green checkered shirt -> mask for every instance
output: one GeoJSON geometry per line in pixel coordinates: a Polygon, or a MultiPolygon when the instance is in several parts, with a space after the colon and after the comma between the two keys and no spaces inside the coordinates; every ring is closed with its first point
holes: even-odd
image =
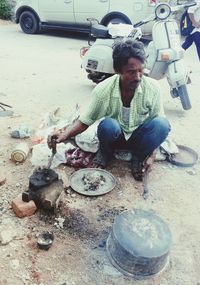
{"type": "Polygon", "coordinates": [[[153,79],[143,76],[140,84],[136,90],[133,98],[131,102],[130,107],[129,124],[124,124],[122,117],[122,105],[119,82],[120,76],[118,75],[113,75],[113,76],[105,80],[94,88],[91,101],[85,113],[80,116],[79,120],[83,123],[89,126],[98,120],[105,117],[109,117],[117,120],[119,123],[124,133],[126,139],[128,139],[134,130],[145,121],[148,119],[151,119],[158,116],[164,116],[164,112],[159,88],[157,82],[153,79]]]}

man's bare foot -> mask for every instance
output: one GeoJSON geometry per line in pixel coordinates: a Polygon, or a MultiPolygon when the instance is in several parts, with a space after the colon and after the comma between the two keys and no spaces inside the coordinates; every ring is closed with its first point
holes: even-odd
{"type": "Polygon", "coordinates": [[[106,164],[107,164],[100,150],[99,149],[91,163],[88,166],[88,167],[93,168],[97,168],[104,169],[106,168],[106,164]]]}

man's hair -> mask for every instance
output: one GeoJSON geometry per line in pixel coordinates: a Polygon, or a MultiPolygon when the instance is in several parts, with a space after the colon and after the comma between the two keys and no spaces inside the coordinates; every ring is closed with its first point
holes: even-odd
{"type": "Polygon", "coordinates": [[[113,61],[113,67],[116,72],[119,73],[121,72],[123,66],[127,65],[129,59],[131,58],[135,58],[139,60],[143,63],[145,63],[146,59],[146,56],[143,43],[135,40],[133,40],[127,39],[129,40],[121,41],[117,42],[113,47],[113,55],[112,53],[113,61]]]}

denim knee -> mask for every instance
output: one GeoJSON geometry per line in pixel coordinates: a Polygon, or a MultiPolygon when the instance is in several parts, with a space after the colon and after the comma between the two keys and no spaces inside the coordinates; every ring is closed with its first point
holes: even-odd
{"type": "Polygon", "coordinates": [[[120,126],[116,119],[109,118],[105,118],[105,119],[101,121],[99,125],[97,130],[97,134],[99,139],[103,138],[110,139],[116,139],[121,135],[122,131],[120,126]]]}
{"type": "Polygon", "coordinates": [[[155,118],[151,121],[152,127],[153,128],[159,133],[157,134],[161,134],[166,137],[167,137],[167,136],[171,129],[171,127],[167,119],[163,117],[157,117],[155,118]]]}

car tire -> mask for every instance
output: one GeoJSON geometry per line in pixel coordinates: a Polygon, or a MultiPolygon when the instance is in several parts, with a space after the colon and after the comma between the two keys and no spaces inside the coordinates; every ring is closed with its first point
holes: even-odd
{"type": "Polygon", "coordinates": [[[110,25],[109,24],[109,23],[118,24],[118,23],[131,24],[131,23],[130,19],[126,16],[124,15],[114,14],[110,14],[110,15],[104,18],[101,23],[102,24],[106,26],[110,25]]]}
{"type": "Polygon", "coordinates": [[[39,29],[39,21],[37,17],[33,12],[29,11],[23,11],[19,18],[19,21],[22,31],[27,34],[34,34],[38,33],[39,29]]]}

